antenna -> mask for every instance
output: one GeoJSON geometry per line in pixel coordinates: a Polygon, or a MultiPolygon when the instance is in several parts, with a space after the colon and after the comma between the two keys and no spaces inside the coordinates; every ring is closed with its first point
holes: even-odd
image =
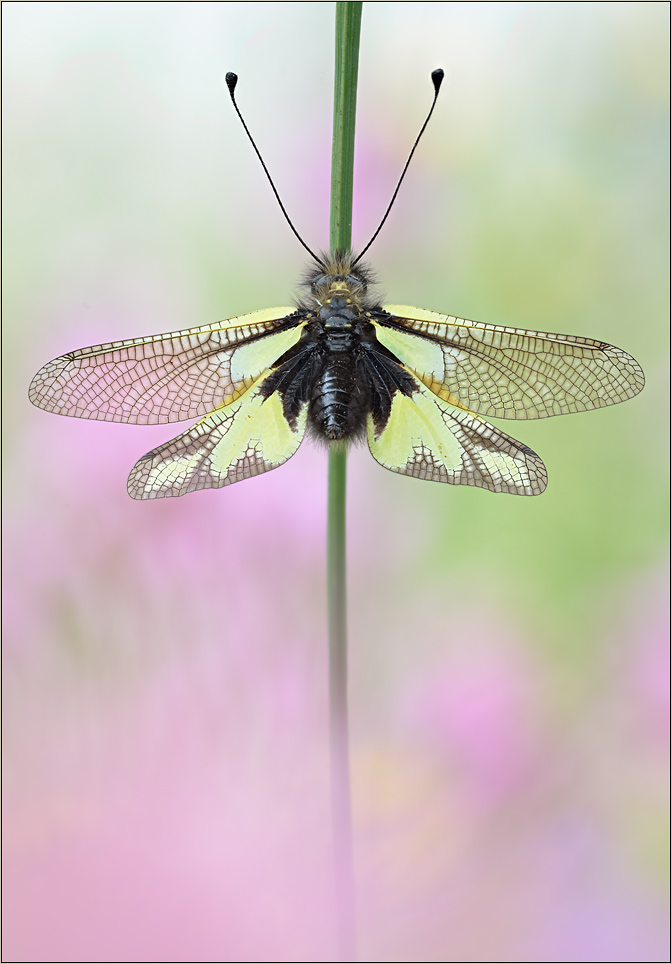
{"type": "Polygon", "coordinates": [[[238,80],[238,76],[232,72],[228,72],[225,77],[226,82],[234,108],[250,141],[267,177],[273,191],[283,214],[293,233],[304,248],[318,264],[323,265],[322,259],[317,256],[307,245],[300,236],[290,219],[278,193],[267,167],[238,107],[235,97],[235,90],[238,80]]]}
{"type": "Polygon", "coordinates": [[[360,260],[373,243],[380,232],[388,216],[393,205],[414,153],[432,115],[438,96],[441,84],[444,77],[444,73],[443,69],[439,68],[431,72],[431,78],[434,88],[434,97],[429,112],[412,148],[401,175],[385,213],[377,229],[366,246],[352,263],[353,268],[360,260]]]}

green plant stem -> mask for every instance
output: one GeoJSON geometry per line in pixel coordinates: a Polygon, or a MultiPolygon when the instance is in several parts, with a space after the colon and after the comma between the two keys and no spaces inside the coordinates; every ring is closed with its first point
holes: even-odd
{"type": "Polygon", "coordinates": [[[362,2],[336,2],[336,34],[334,112],[332,155],[330,226],[330,250],[347,251],[351,244],[355,122],[359,48],[362,8],[362,2]]]}
{"type": "MultiPolygon", "coordinates": [[[[347,681],[346,530],[346,452],[343,446],[332,444],[330,448],[328,474],[327,574],[329,641],[331,799],[339,961],[356,961],[356,952],[348,734],[347,681]]],[[[350,249],[351,241],[355,121],[359,46],[362,2],[336,2],[336,48],[330,227],[330,250],[343,252],[350,249]]]]}

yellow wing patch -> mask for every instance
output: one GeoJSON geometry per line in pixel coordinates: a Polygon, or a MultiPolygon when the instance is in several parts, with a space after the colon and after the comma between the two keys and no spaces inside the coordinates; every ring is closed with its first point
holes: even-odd
{"type": "Polygon", "coordinates": [[[299,339],[303,325],[299,323],[277,331],[296,310],[290,306],[258,311],[201,327],[141,338],[103,344],[68,353],[49,362],[34,377],[29,390],[29,398],[36,406],[57,414],[135,424],[156,424],[183,420],[203,415],[248,388],[264,369],[299,339]]]}
{"type": "Polygon", "coordinates": [[[306,405],[302,410],[293,429],[285,419],[281,399],[276,392],[265,398],[260,391],[262,383],[270,372],[266,370],[250,389],[204,417],[190,429],[171,441],[149,452],[133,467],[128,480],[128,493],[135,499],[151,499],[180,496],[201,489],[222,487],[276,468],[293,455],[304,437],[306,425],[306,405]]]}
{"type": "Polygon", "coordinates": [[[588,338],[483,324],[409,306],[387,305],[383,309],[392,315],[390,328],[382,319],[375,322],[377,338],[440,399],[487,417],[530,419],[600,408],[623,401],[637,394],[644,387],[644,375],[636,360],[620,349],[603,342],[588,338]]]}
{"type": "Polygon", "coordinates": [[[482,487],[491,491],[522,495],[537,495],[544,491],[548,480],[545,466],[537,454],[477,416],[439,398],[423,385],[410,397],[398,392],[394,396],[390,418],[378,436],[371,415],[368,420],[368,443],[372,455],[382,466],[396,472],[425,480],[482,487]]]}

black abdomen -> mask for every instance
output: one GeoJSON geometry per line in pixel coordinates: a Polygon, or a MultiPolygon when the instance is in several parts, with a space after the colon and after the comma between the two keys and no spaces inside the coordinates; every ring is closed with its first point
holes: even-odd
{"type": "Polygon", "coordinates": [[[361,435],[366,426],[366,418],[369,409],[365,378],[358,377],[358,368],[355,349],[352,345],[350,351],[327,352],[324,359],[324,366],[314,383],[309,400],[308,421],[315,434],[330,441],[343,440],[361,435]]]}

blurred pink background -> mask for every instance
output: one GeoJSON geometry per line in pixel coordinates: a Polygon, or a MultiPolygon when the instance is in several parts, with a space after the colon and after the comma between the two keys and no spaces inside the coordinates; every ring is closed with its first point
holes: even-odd
{"type": "MultiPolygon", "coordinates": [[[[334,30],[332,4],[14,4],[4,5],[5,245],[4,959],[14,961],[332,961],[324,557],[326,455],[307,443],[283,469],[228,489],[144,505],[126,497],[125,478],[137,458],[184,427],[140,428],[57,418],[31,408],[25,396],[31,376],[50,357],[86,344],[196,325],[274,304],[287,304],[303,262],[232,114],[221,78],[231,68],[241,75],[238,97],[291,215],[311,246],[326,246],[334,30]]],[[[547,494],[533,501],[420,483],[383,472],[362,448],[349,457],[349,589],[351,733],[360,959],[371,961],[666,961],[667,952],[668,675],[665,425],[667,402],[667,4],[378,4],[364,5],[353,237],[360,248],[376,227],[431,96],[430,70],[442,64],[447,76],[439,108],[372,258],[388,299],[499,323],[598,336],[632,351],[648,374],[646,392],[623,407],[539,423],[499,423],[542,455],[551,479],[547,494]]]]}

